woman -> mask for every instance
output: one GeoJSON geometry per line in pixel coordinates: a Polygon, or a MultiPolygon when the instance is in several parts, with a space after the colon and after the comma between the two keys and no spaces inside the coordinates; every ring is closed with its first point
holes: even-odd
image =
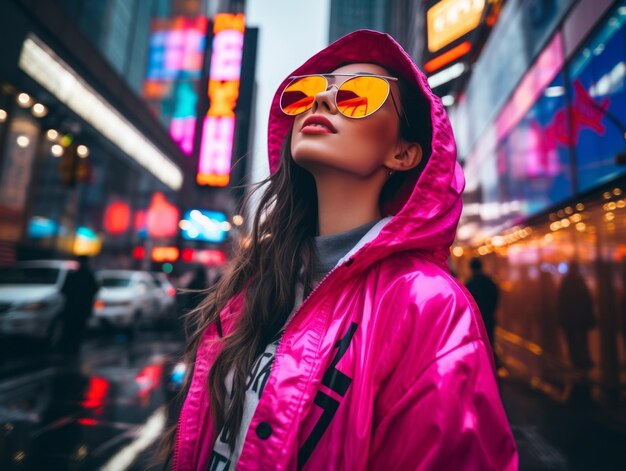
{"type": "Polygon", "coordinates": [[[174,470],[272,469],[347,470],[375,469],[510,470],[518,468],[516,448],[499,398],[487,337],[475,304],[449,273],[446,262],[461,210],[462,173],[456,161],[453,135],[443,107],[409,57],[389,35],[363,30],[347,35],[311,58],[284,81],[274,97],[269,124],[269,154],[271,177],[254,223],[252,241],[199,309],[197,333],[189,351],[193,372],[177,427],[172,456],[174,470]]]}

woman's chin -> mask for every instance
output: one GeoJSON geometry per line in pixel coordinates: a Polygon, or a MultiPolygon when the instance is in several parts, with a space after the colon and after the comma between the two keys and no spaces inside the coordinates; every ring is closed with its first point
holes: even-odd
{"type": "Polygon", "coordinates": [[[293,157],[293,159],[296,164],[312,173],[317,173],[323,171],[327,171],[330,169],[342,170],[339,166],[337,160],[328,155],[320,155],[316,153],[310,153],[302,154],[296,153],[293,157]]]}

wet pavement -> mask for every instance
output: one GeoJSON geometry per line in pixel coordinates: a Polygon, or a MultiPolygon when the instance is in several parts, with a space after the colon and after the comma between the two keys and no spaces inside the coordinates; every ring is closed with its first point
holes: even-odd
{"type": "Polygon", "coordinates": [[[164,429],[167,411],[164,405],[171,395],[167,388],[171,362],[167,359],[178,354],[181,343],[168,334],[151,332],[140,332],[132,343],[124,336],[109,336],[88,340],[83,347],[80,359],[70,360],[43,354],[37,345],[31,346],[32,351],[6,359],[0,367],[0,470],[81,470],[104,469],[108,470],[147,469],[148,453],[153,450],[164,429]]]}
{"type": "Polygon", "coordinates": [[[626,412],[623,405],[601,405],[592,402],[573,404],[557,402],[544,393],[519,380],[509,378],[501,382],[500,387],[505,407],[518,447],[520,459],[520,471],[589,471],[618,470],[622,471],[626,469],[626,412]]]}
{"type": "MultiPolygon", "coordinates": [[[[149,468],[150,459],[167,423],[173,360],[180,352],[181,341],[169,333],[144,331],[137,334],[132,343],[122,335],[102,335],[88,340],[83,347],[80,358],[74,361],[48,355],[42,347],[27,341],[15,342],[1,341],[0,384],[0,470],[145,470],[149,468]]],[[[520,452],[520,470],[527,471],[571,470],[626,470],[626,412],[617,406],[609,407],[588,404],[573,406],[557,402],[542,392],[531,388],[520,380],[508,378],[501,380],[501,389],[505,405],[520,452]]]]}

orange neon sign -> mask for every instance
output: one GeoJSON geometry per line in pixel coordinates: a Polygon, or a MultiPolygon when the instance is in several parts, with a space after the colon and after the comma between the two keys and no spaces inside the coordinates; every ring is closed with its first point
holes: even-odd
{"type": "Polygon", "coordinates": [[[429,51],[433,52],[437,51],[476,28],[481,22],[483,11],[486,5],[486,0],[442,0],[430,8],[427,12],[427,41],[429,51]]]}
{"type": "Polygon", "coordinates": [[[215,186],[227,186],[230,180],[230,173],[235,130],[235,110],[239,96],[241,65],[245,27],[245,18],[243,14],[229,14],[223,13],[214,17],[213,41],[209,82],[207,91],[210,103],[209,109],[203,121],[203,125],[197,176],[196,180],[199,185],[215,186]]]}
{"type": "Polygon", "coordinates": [[[445,52],[424,64],[424,70],[429,73],[431,73],[452,62],[468,53],[471,49],[471,43],[468,41],[464,41],[464,42],[445,52]]]}
{"type": "Polygon", "coordinates": [[[179,256],[179,250],[177,247],[169,246],[164,246],[160,247],[154,247],[151,253],[153,262],[174,262],[178,260],[179,256]]]}
{"type": "Polygon", "coordinates": [[[208,111],[208,116],[225,117],[235,117],[234,109],[236,105],[239,94],[239,81],[234,81],[222,82],[211,80],[209,83],[208,92],[211,103],[211,105],[208,111]]]}

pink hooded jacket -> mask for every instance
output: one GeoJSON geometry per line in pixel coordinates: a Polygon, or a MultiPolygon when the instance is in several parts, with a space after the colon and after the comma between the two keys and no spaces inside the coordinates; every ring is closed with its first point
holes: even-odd
{"type": "MultiPolygon", "coordinates": [[[[464,288],[450,275],[446,263],[461,211],[464,177],[456,159],[455,144],[450,124],[440,100],[432,94],[425,77],[402,48],[387,34],[362,29],[343,37],[311,58],[291,75],[327,72],[347,63],[374,62],[400,75],[421,92],[432,124],[430,157],[421,175],[412,175],[385,206],[391,216],[377,224],[310,294],[287,325],[263,393],[248,430],[237,470],[250,470],[517,470],[517,451],[496,385],[493,359],[478,309],[464,288]]],[[[175,471],[206,470],[216,437],[211,418],[206,384],[208,372],[221,347],[214,325],[206,331],[197,353],[192,380],[179,420],[173,462],[175,471]]],[[[276,170],[280,160],[280,147],[294,119],[282,114],[278,102],[285,80],[274,97],[269,121],[269,155],[271,172],[276,170]]],[[[220,314],[225,335],[233,330],[243,299],[238,295],[220,314]]]]}

